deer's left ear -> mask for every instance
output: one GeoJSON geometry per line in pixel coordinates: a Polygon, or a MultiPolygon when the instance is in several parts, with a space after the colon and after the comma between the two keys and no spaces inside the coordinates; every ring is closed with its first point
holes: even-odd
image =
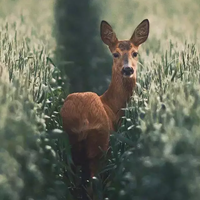
{"type": "Polygon", "coordinates": [[[149,33],[149,21],[150,20],[146,19],[142,21],[136,28],[130,40],[133,44],[137,47],[141,44],[145,42],[147,40],[149,33]]]}

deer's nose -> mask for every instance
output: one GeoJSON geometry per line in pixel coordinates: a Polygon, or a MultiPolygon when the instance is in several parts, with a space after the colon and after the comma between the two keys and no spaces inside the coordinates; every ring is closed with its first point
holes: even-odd
{"type": "Polygon", "coordinates": [[[122,69],[122,74],[126,76],[129,76],[133,74],[134,72],[133,68],[128,66],[124,66],[122,69]]]}

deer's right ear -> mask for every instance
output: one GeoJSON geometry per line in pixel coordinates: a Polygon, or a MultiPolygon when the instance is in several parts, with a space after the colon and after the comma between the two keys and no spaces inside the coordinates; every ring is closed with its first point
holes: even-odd
{"type": "Polygon", "coordinates": [[[100,32],[101,38],[104,43],[109,46],[114,46],[118,41],[118,40],[115,33],[114,32],[112,28],[106,21],[102,21],[101,24],[100,28],[100,32]]]}

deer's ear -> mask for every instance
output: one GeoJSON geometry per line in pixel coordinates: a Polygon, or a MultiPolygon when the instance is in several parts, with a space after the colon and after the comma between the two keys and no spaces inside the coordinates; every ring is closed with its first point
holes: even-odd
{"type": "Polygon", "coordinates": [[[150,20],[146,19],[142,21],[136,28],[130,40],[134,45],[138,47],[138,46],[146,41],[148,37],[149,33],[149,21],[150,20]]]}
{"type": "Polygon", "coordinates": [[[112,25],[109,25],[106,21],[102,21],[100,27],[100,32],[101,38],[104,43],[109,46],[115,46],[113,45],[117,44],[118,40],[115,33],[114,32],[111,26],[112,25]]]}

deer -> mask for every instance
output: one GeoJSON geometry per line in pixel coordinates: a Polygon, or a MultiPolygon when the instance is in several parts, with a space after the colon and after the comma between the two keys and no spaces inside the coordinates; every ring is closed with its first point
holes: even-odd
{"type": "Polygon", "coordinates": [[[110,84],[107,90],[100,96],[92,92],[80,92],[69,94],[65,100],[60,112],[64,131],[67,133],[71,147],[71,153],[74,164],[82,167],[82,170],[85,174],[85,178],[92,178],[98,171],[98,164],[102,154],[108,150],[110,134],[114,132],[124,114],[125,114],[123,108],[125,108],[131,97],[136,86],[136,78],[138,55],[138,47],[147,40],[149,33],[149,20],[145,19],[137,26],[129,40],[118,40],[118,39],[110,24],[103,20],[100,26],[100,35],[102,40],[107,46],[113,56],[112,76],[110,84]]]}

